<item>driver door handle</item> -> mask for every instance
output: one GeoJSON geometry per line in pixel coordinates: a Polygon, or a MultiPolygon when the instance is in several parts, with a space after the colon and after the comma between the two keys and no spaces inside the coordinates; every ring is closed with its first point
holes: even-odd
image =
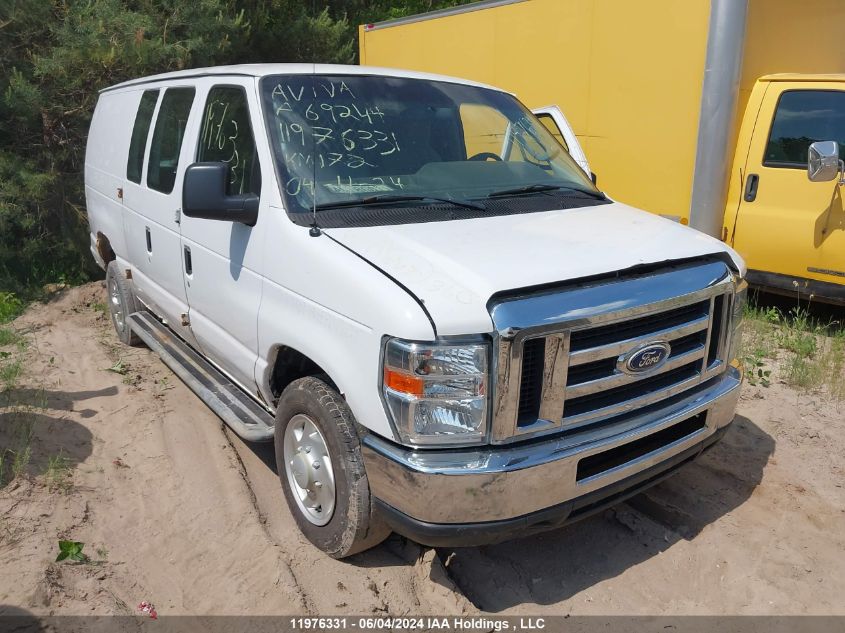
{"type": "Polygon", "coordinates": [[[756,198],[759,181],[759,176],[756,174],[749,174],[746,180],[746,184],[744,194],[744,200],[747,202],[753,202],[756,198]]]}

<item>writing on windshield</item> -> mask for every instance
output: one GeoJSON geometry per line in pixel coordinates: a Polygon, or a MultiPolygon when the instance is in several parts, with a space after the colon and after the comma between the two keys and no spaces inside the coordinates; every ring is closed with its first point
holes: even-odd
{"type": "Polygon", "coordinates": [[[370,196],[410,196],[461,200],[485,198],[488,194],[506,189],[545,184],[592,187],[580,169],[535,117],[508,93],[466,84],[399,77],[359,75],[280,75],[265,77],[261,82],[262,99],[280,184],[289,211],[296,212],[345,203],[370,196]]]}
{"type": "Polygon", "coordinates": [[[284,78],[276,82],[270,93],[278,128],[278,136],[282,159],[290,172],[282,186],[290,196],[299,196],[305,189],[312,198],[315,194],[315,176],[328,191],[335,193],[376,193],[402,188],[401,177],[368,176],[370,170],[379,169],[382,158],[403,151],[395,127],[378,103],[368,103],[360,100],[345,79],[303,77],[284,78]],[[369,182],[360,182],[353,173],[360,170],[369,182]]]}

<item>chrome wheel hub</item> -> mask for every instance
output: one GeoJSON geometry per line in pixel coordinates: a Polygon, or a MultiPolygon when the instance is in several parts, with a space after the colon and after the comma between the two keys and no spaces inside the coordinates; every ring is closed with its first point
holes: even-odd
{"type": "Polygon", "coordinates": [[[296,414],[286,426],[284,438],[284,465],[287,482],[302,513],[311,523],[321,526],[326,524],[331,520],[335,506],[335,481],[328,447],[322,434],[311,418],[303,414],[296,414]]]}
{"type": "Polygon", "coordinates": [[[122,331],[125,325],[120,292],[115,279],[111,279],[109,286],[109,290],[110,308],[112,316],[118,329],[122,331]]]}

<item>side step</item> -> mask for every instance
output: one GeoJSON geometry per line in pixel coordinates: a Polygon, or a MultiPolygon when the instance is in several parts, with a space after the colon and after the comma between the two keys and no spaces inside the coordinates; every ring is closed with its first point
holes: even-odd
{"type": "Polygon", "coordinates": [[[271,441],[274,434],[274,418],[236,385],[182,341],[148,311],[140,311],[129,315],[128,320],[131,330],[162,358],[165,364],[242,439],[254,442],[271,441]]]}

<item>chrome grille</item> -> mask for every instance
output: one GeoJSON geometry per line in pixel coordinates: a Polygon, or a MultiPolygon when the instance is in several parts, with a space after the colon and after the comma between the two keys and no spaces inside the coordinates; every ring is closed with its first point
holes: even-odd
{"type": "Polygon", "coordinates": [[[498,333],[498,378],[496,385],[492,441],[503,442],[609,420],[676,395],[713,377],[725,368],[728,309],[735,285],[733,276],[725,264],[713,261],[664,267],[634,275],[533,296],[510,298],[494,304],[491,311],[498,333]],[[632,374],[620,369],[621,358],[657,340],[672,346],[668,358],[655,370],[632,374]]]}

